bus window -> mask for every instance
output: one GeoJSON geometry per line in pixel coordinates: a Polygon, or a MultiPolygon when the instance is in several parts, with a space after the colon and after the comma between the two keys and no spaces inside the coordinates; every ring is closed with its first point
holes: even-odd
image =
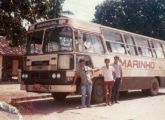
{"type": "Polygon", "coordinates": [[[44,37],[45,41],[43,42],[45,42],[43,46],[43,51],[46,53],[57,52],[66,51],[64,52],[69,52],[73,50],[73,46],[72,41],[73,43],[72,36],[72,30],[68,27],[60,27],[62,28],[48,29],[46,30],[45,35],[45,39],[44,37]]]}
{"type": "Polygon", "coordinates": [[[27,54],[39,54],[40,53],[42,49],[41,50],[42,43],[43,31],[37,31],[39,32],[29,33],[27,36],[27,54]]]}
{"type": "Polygon", "coordinates": [[[106,42],[107,48],[109,52],[120,53],[125,54],[125,49],[124,44],[122,38],[120,34],[104,30],[102,31],[103,33],[103,35],[106,42]]]}
{"type": "Polygon", "coordinates": [[[115,42],[119,42],[123,43],[122,39],[120,34],[108,31],[103,30],[103,35],[106,40],[109,40],[115,42]]]}
{"type": "Polygon", "coordinates": [[[79,61],[80,59],[84,59],[85,61],[85,65],[91,67],[92,69],[92,63],[89,57],[88,56],[84,56],[78,55],[76,58],[76,63],[78,68],[79,66],[79,61]]]}
{"type": "Polygon", "coordinates": [[[132,55],[137,55],[137,53],[133,39],[130,35],[126,35],[124,36],[127,44],[127,49],[129,54],[132,55]]]}
{"type": "MultiPolygon", "coordinates": [[[[75,44],[76,48],[76,51],[79,52],[83,52],[84,51],[82,38],[83,37],[79,38],[78,32],[74,32],[75,36],[75,42],[76,46],[75,44]]],[[[80,33],[79,32],[79,34],[80,34],[80,33]]],[[[81,34],[81,36],[82,36],[82,35],[81,34]]]]}
{"type": "Polygon", "coordinates": [[[165,54],[165,43],[162,43],[163,50],[164,52],[164,56],[165,54]]]}
{"type": "Polygon", "coordinates": [[[137,45],[138,49],[140,55],[145,56],[152,57],[151,51],[148,40],[146,40],[139,38],[135,38],[136,40],[137,45]]]}
{"type": "Polygon", "coordinates": [[[104,50],[102,42],[100,37],[92,34],[85,34],[84,32],[83,36],[83,40],[85,49],[85,52],[95,53],[99,53],[100,54],[104,53],[104,50]]]}
{"type": "Polygon", "coordinates": [[[158,58],[164,58],[163,50],[160,42],[154,41],[152,41],[153,46],[155,51],[158,58]]]}
{"type": "MultiPolygon", "coordinates": [[[[125,51],[124,44],[112,43],[114,42],[110,43],[111,49],[112,52],[117,53],[123,53],[124,55],[125,51]]],[[[106,43],[108,43],[107,41],[106,43]]],[[[108,47],[108,45],[106,46],[108,47]]],[[[110,48],[108,48],[108,49],[109,49],[110,48]]]]}
{"type": "Polygon", "coordinates": [[[73,69],[74,67],[74,59],[73,55],[59,55],[58,58],[58,69],[73,69]]]}

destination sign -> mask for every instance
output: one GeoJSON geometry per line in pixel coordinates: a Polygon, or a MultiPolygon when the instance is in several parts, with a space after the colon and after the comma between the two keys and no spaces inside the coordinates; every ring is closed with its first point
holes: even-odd
{"type": "Polygon", "coordinates": [[[35,29],[38,29],[48,27],[55,25],[64,24],[68,21],[65,20],[63,19],[61,20],[54,20],[40,23],[35,25],[35,29]]]}

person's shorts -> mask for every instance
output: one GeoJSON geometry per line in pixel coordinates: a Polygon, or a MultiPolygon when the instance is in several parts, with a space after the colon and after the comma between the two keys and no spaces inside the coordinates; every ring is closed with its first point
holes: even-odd
{"type": "Polygon", "coordinates": [[[114,81],[104,81],[104,85],[114,86],[114,81]]]}

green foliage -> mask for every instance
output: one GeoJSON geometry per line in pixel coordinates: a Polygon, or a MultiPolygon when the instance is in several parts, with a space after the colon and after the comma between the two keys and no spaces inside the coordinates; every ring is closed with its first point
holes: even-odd
{"type": "Polygon", "coordinates": [[[96,7],[95,18],[93,21],[100,24],[116,28],[121,29],[139,34],[140,34],[156,38],[165,40],[165,0],[106,0],[104,3],[97,6],[96,7]]]}
{"type": "Polygon", "coordinates": [[[50,19],[60,17],[62,12],[62,5],[64,1],[65,0],[0,0],[0,35],[6,36],[8,39],[12,40],[12,46],[24,45],[27,31],[26,30],[23,26],[23,21],[27,21],[28,23],[32,24],[38,21],[40,21],[46,19],[50,19]]]}

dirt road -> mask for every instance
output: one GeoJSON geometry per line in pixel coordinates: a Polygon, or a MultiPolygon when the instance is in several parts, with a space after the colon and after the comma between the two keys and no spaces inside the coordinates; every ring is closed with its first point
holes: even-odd
{"type": "MultiPolygon", "coordinates": [[[[78,97],[68,97],[66,101],[62,103],[55,102],[53,99],[54,98],[36,100],[34,101],[28,101],[20,103],[18,108],[23,116],[24,120],[85,120],[138,120],[165,120],[165,89],[161,89],[158,95],[153,97],[148,96],[144,96],[140,91],[134,91],[120,97],[120,104],[115,104],[112,106],[105,106],[104,103],[100,104],[94,104],[91,108],[87,108],[79,109],[80,102],[80,98],[78,97]]],[[[5,101],[9,102],[12,97],[27,96],[34,95],[32,96],[39,95],[41,94],[33,94],[24,92],[19,90],[19,85],[10,85],[6,86],[4,85],[0,85],[0,101],[5,101]]],[[[4,120],[5,120],[4,114],[8,115],[8,113],[4,113],[4,111],[0,111],[0,117],[1,119],[3,115],[4,120]]],[[[12,118],[12,116],[9,117],[12,118]]]]}

